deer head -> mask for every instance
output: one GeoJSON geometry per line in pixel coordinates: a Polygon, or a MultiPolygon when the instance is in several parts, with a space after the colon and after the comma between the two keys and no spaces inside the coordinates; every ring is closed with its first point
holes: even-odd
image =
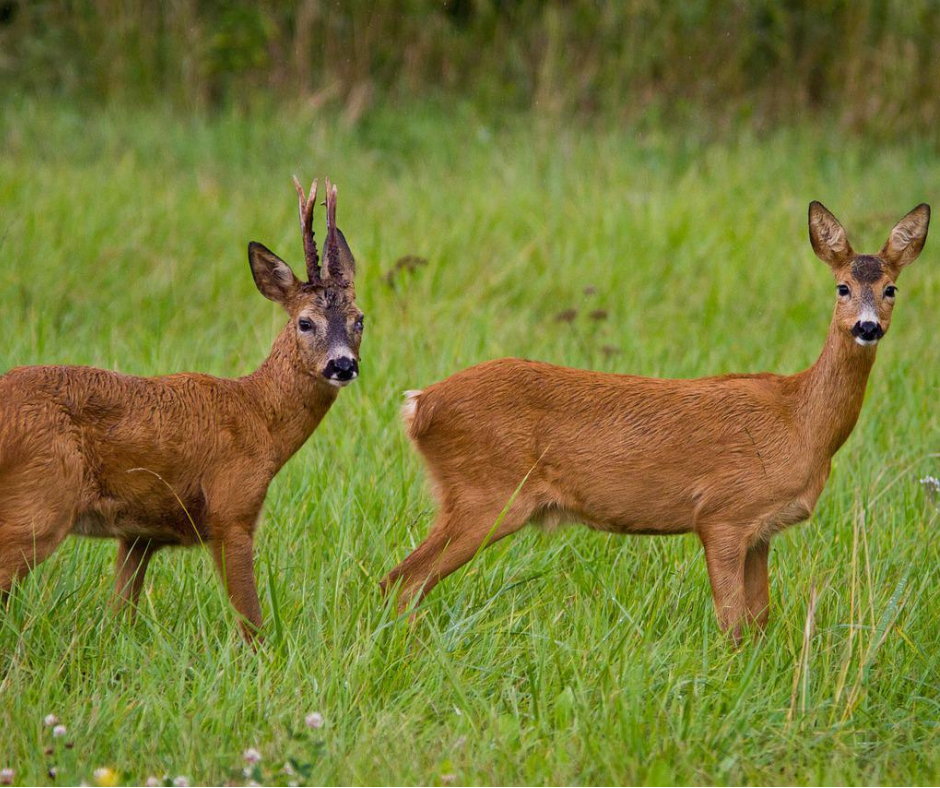
{"type": "Polygon", "coordinates": [[[887,241],[877,255],[856,254],[848,240],[845,230],[833,214],[820,203],[815,201],[809,205],[809,235],[815,253],[831,267],[837,283],[836,318],[843,329],[851,334],[859,345],[873,346],[884,336],[889,327],[893,308],[898,290],[895,283],[902,269],[915,260],[923,248],[927,235],[931,208],[926,204],[921,204],[907,214],[892,230],[887,241]]]}
{"type": "Polygon", "coordinates": [[[254,281],[262,295],[284,307],[290,316],[289,330],[295,344],[296,356],[304,370],[325,384],[340,387],[345,386],[358,376],[359,351],[363,328],[363,315],[355,303],[354,279],[355,262],[345,238],[336,224],[337,189],[326,180],[327,234],[324,259],[321,265],[313,230],[313,212],[319,184],[314,180],[307,196],[296,177],[294,183],[298,195],[302,239],[306,260],[307,282],[302,282],[296,277],[288,264],[260,243],[250,242],[248,255],[254,281]]]}

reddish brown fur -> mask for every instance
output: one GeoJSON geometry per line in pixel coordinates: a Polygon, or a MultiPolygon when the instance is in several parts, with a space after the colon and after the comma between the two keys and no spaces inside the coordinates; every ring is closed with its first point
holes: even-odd
{"type": "MultiPolygon", "coordinates": [[[[262,623],[253,573],[252,539],[270,480],[313,432],[339,392],[320,374],[330,349],[298,332],[299,316],[323,321],[325,315],[352,323],[361,318],[353,300],[351,258],[344,240],[340,254],[349,280],[335,288],[312,276],[310,283],[300,284],[284,262],[256,243],[250,247],[250,261],[260,291],[283,305],[292,318],[275,341],[270,355],[255,373],[239,379],[223,379],[188,373],[145,379],[92,368],[54,366],[14,368],[0,378],[0,593],[47,557],[69,533],[119,539],[116,586],[119,602],[136,602],[151,555],[164,546],[209,543],[246,636],[251,637],[262,623]]],[[[304,229],[309,261],[312,233],[304,229]]],[[[348,336],[358,352],[358,332],[348,336]]]]}
{"type": "MultiPolygon", "coordinates": [[[[849,436],[859,415],[876,347],[857,344],[851,332],[861,305],[862,289],[852,278],[853,253],[837,220],[816,202],[810,208],[811,237],[818,254],[829,263],[839,283],[849,285],[856,294],[839,298],[823,351],[814,366],[796,375],[732,375],[692,380],[664,380],[593,372],[516,359],[495,360],[464,370],[420,392],[409,392],[404,411],[409,434],[425,461],[441,509],[427,539],[382,581],[386,593],[398,585],[401,611],[486,545],[515,532],[528,522],[578,521],[596,529],[620,533],[669,534],[696,532],[703,543],[716,610],[722,627],[737,639],[744,621],[767,624],[769,600],[767,565],[770,539],[775,533],[810,516],[827,480],[832,456],[849,436]]],[[[923,205],[899,222],[882,252],[883,276],[872,288],[882,326],[886,331],[893,300],[881,294],[923,245],[930,213],[923,205]]]]}

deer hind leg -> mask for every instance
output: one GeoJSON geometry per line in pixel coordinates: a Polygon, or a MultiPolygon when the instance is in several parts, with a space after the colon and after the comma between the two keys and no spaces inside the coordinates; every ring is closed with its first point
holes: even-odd
{"type": "Polygon", "coordinates": [[[68,446],[56,446],[53,452],[19,457],[16,466],[0,470],[0,487],[2,498],[0,505],[0,593],[7,594],[14,583],[23,578],[36,566],[49,557],[70,531],[79,507],[81,469],[68,446]]]}
{"type": "Polygon", "coordinates": [[[153,555],[159,547],[149,540],[143,539],[122,538],[119,542],[116,563],[114,608],[116,612],[129,606],[132,616],[135,612],[143,585],[147,568],[153,555]]]}
{"type": "Polygon", "coordinates": [[[746,545],[736,527],[725,525],[721,527],[715,527],[699,532],[703,543],[715,609],[721,629],[738,645],[741,640],[741,630],[748,611],[745,589],[745,581],[746,545]]]}
{"type": "Polygon", "coordinates": [[[770,541],[762,541],[752,546],[747,552],[745,560],[745,592],[748,617],[751,623],[756,624],[759,633],[766,628],[769,618],[769,596],[768,563],[770,548],[770,541]]]}
{"type": "Polygon", "coordinates": [[[516,500],[506,509],[504,504],[498,509],[491,504],[477,507],[468,504],[443,506],[427,538],[380,582],[384,594],[388,595],[398,586],[397,608],[401,614],[416,600],[420,602],[436,584],[468,562],[482,549],[515,532],[525,525],[532,513],[532,508],[522,501],[516,500]]]}
{"type": "Polygon", "coordinates": [[[0,515],[0,595],[6,596],[15,582],[23,578],[36,566],[49,557],[69,532],[72,522],[72,513],[58,508],[38,507],[34,505],[14,520],[0,515]]]}

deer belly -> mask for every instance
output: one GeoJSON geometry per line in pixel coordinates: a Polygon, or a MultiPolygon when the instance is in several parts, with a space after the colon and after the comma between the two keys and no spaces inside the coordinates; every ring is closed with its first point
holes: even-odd
{"type": "Polygon", "coordinates": [[[640,474],[626,472],[621,474],[596,474],[592,477],[586,477],[577,488],[570,487],[566,490],[559,484],[555,489],[564,510],[575,515],[573,519],[597,530],[622,534],[682,534],[694,529],[695,500],[693,492],[683,478],[663,472],[640,474]]]}
{"type": "Polygon", "coordinates": [[[76,535],[101,538],[149,539],[170,545],[191,545],[209,540],[208,530],[204,527],[201,501],[194,501],[185,507],[174,501],[163,506],[158,501],[151,506],[133,506],[126,502],[106,499],[98,501],[94,506],[83,512],[75,520],[70,532],[76,535]]]}
{"type": "Polygon", "coordinates": [[[99,512],[88,512],[78,516],[74,522],[70,532],[74,535],[101,538],[118,538],[124,535],[119,525],[99,512]]]}
{"type": "Polygon", "coordinates": [[[798,498],[791,501],[770,515],[764,522],[758,533],[757,541],[765,541],[776,534],[788,527],[805,521],[811,517],[815,507],[815,499],[798,498]]]}

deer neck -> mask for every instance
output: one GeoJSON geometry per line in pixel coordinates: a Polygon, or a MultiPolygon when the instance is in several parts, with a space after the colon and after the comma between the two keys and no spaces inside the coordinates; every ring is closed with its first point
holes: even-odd
{"type": "Polygon", "coordinates": [[[838,325],[834,317],[823,350],[815,364],[802,375],[803,390],[800,399],[807,443],[821,454],[831,457],[849,437],[858,419],[863,402],[868,379],[876,354],[876,346],[861,346],[838,325]]]}
{"type": "Polygon", "coordinates": [[[297,352],[290,325],[277,336],[269,356],[255,372],[242,380],[254,399],[258,414],[264,418],[274,442],[275,458],[279,468],[303,445],[318,425],[336,398],[338,389],[321,381],[305,368],[297,352]]]}

